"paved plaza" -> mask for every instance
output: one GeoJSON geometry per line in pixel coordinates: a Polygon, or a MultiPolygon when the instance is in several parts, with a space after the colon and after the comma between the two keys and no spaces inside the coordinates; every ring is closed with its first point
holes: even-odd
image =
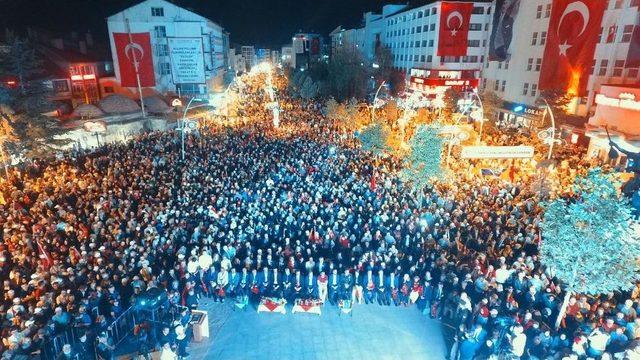
{"type": "Polygon", "coordinates": [[[339,316],[337,307],[326,305],[321,316],[306,314],[291,314],[289,305],[286,315],[271,313],[257,313],[254,308],[248,308],[244,311],[234,311],[230,302],[220,304],[206,301],[199,307],[209,312],[210,338],[201,343],[192,343],[189,348],[192,359],[233,360],[255,359],[302,360],[316,360],[332,359],[349,360],[353,359],[414,360],[445,359],[446,348],[440,323],[422,315],[415,307],[381,307],[377,305],[358,305],[354,308],[353,316],[339,316]]]}

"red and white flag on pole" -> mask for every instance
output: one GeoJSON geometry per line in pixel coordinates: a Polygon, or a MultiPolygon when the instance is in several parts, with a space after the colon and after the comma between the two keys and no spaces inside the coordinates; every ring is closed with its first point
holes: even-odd
{"type": "Polygon", "coordinates": [[[150,34],[148,33],[113,33],[115,47],[117,54],[121,86],[126,87],[137,87],[136,70],[136,64],[137,64],[141,87],[151,87],[155,86],[155,77],[153,63],[153,55],[150,40],[150,34]]]}
{"type": "Polygon", "coordinates": [[[441,11],[440,20],[437,56],[467,56],[468,37],[471,14],[473,10],[473,3],[465,3],[443,2],[441,11]]]}
{"type": "Polygon", "coordinates": [[[569,95],[580,95],[585,93],[596,46],[599,40],[599,34],[604,11],[607,6],[607,1],[599,0],[553,0],[552,14],[550,20],[539,83],[539,88],[543,90],[550,89],[558,89],[566,91],[569,95]]]}
{"type": "Polygon", "coordinates": [[[44,248],[38,239],[36,242],[38,249],[38,255],[40,259],[42,266],[47,270],[51,267],[52,263],[52,260],[49,254],[44,248]]]}

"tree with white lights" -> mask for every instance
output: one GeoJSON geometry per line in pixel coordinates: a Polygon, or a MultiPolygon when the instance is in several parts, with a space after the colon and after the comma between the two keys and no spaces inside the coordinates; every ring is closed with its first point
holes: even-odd
{"type": "Polygon", "coordinates": [[[443,173],[441,165],[442,159],[442,152],[444,140],[439,134],[440,132],[438,126],[428,125],[421,125],[417,127],[414,135],[409,141],[410,152],[405,161],[406,165],[402,172],[402,177],[407,181],[412,183],[414,190],[418,193],[420,198],[423,191],[433,180],[441,177],[443,173]]]}
{"type": "Polygon", "coordinates": [[[570,199],[557,199],[545,205],[545,214],[542,226],[541,262],[562,282],[566,295],[556,323],[556,329],[564,317],[569,300],[573,294],[584,294],[595,295],[631,289],[640,278],[640,236],[637,231],[639,225],[631,219],[632,209],[627,199],[621,196],[618,190],[618,183],[609,175],[603,174],[600,169],[594,169],[587,176],[577,178],[574,187],[575,196],[570,199]]]}

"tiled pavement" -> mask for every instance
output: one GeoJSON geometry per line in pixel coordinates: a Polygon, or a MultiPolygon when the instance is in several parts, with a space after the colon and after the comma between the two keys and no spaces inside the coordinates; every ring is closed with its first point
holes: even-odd
{"type": "Polygon", "coordinates": [[[254,308],[249,308],[245,311],[233,311],[231,302],[222,304],[206,301],[199,307],[209,312],[210,338],[201,343],[192,343],[188,349],[192,359],[235,360],[253,359],[300,360],[358,360],[363,359],[380,360],[439,360],[443,359],[446,351],[440,323],[422,315],[415,307],[381,307],[377,305],[356,305],[352,316],[338,316],[338,308],[328,305],[324,307],[322,316],[307,314],[291,314],[289,305],[286,315],[270,313],[257,313],[254,308]]]}

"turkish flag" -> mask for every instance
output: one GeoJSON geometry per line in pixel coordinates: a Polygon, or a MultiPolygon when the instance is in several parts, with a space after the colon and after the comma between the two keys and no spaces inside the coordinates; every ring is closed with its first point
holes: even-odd
{"type": "Polygon", "coordinates": [[[471,15],[473,8],[473,3],[461,3],[443,2],[440,20],[439,34],[437,56],[467,56],[469,26],[471,15]]]}
{"type": "Polygon", "coordinates": [[[542,65],[539,82],[540,90],[553,89],[561,89],[572,95],[583,95],[586,91],[589,73],[593,60],[595,48],[599,40],[599,33],[604,12],[608,2],[600,0],[554,0],[542,65]]]}
{"type": "Polygon", "coordinates": [[[121,86],[126,87],[138,87],[136,76],[136,63],[138,72],[140,79],[140,87],[151,87],[155,86],[155,79],[153,63],[153,55],[150,40],[150,34],[148,33],[113,33],[114,41],[116,49],[119,67],[121,86]]]}

